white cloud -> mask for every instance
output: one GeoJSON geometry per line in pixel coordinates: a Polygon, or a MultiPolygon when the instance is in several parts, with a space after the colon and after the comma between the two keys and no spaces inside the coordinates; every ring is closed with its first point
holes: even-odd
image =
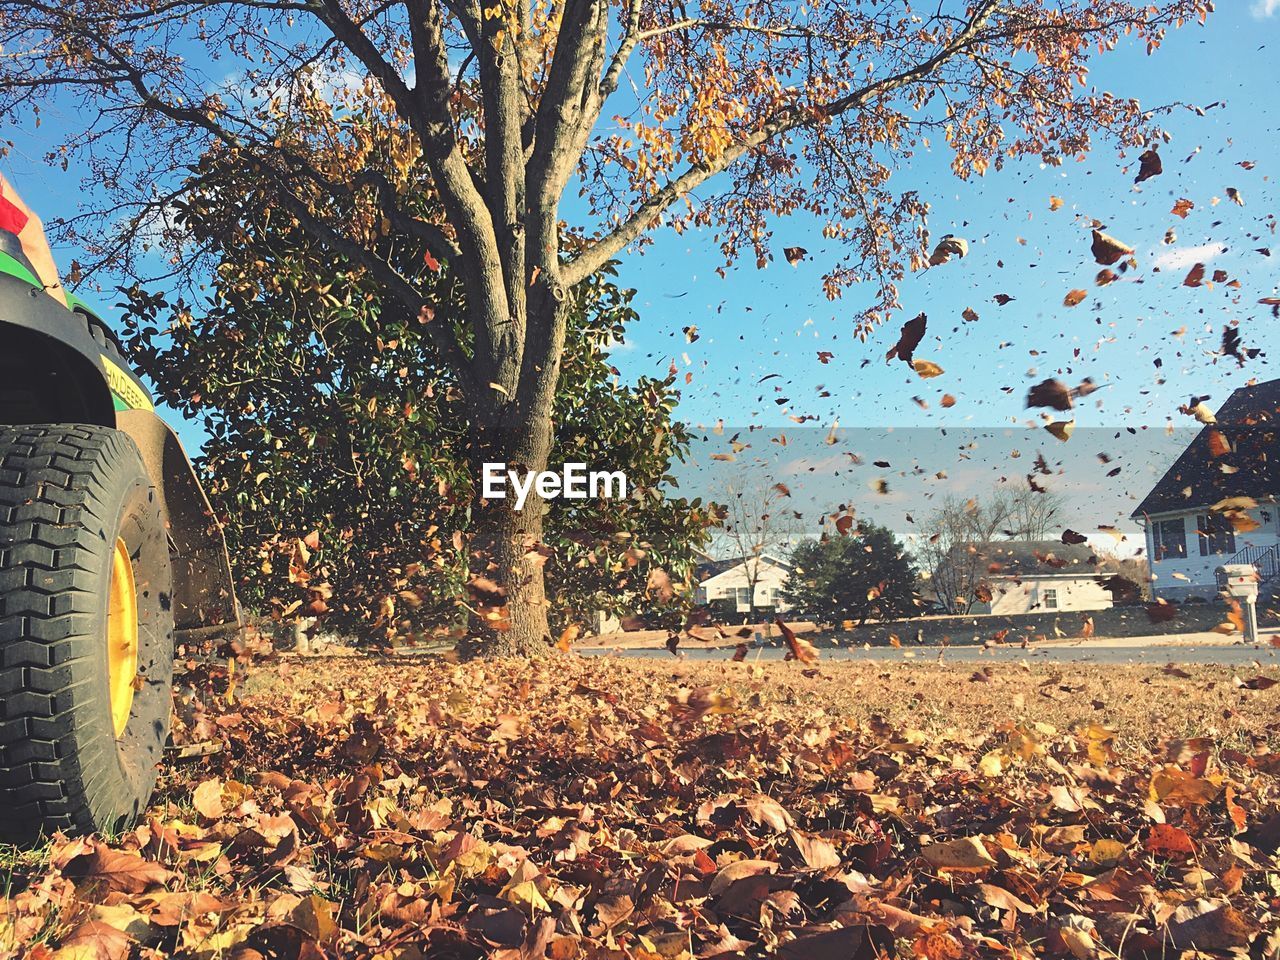
{"type": "MultiPolygon", "coordinates": [[[[1226,246],[1218,242],[1211,242],[1202,245],[1162,250],[1154,256],[1152,262],[1154,266],[1162,270],[1175,270],[1188,269],[1197,263],[1206,263],[1226,252],[1226,246]]],[[[1280,4],[1280,0],[1267,0],[1272,3],[1280,4]]]]}
{"type": "Polygon", "coordinates": [[[636,349],[634,342],[610,338],[600,344],[600,348],[607,353],[615,353],[632,351],[636,349]]]}
{"type": "Polygon", "coordinates": [[[1280,12],[1280,0],[1256,0],[1251,9],[1253,16],[1260,18],[1270,17],[1280,12]]]}

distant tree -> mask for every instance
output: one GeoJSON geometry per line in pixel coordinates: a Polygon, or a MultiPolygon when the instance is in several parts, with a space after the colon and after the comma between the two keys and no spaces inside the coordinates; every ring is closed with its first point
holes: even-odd
{"type": "Polygon", "coordinates": [[[1064,499],[1061,495],[1029,482],[1020,482],[1005,490],[1000,490],[985,498],[961,498],[949,494],[923,524],[927,538],[918,550],[919,559],[938,602],[949,613],[966,614],[974,603],[989,598],[983,546],[996,541],[1058,539],[1062,531],[1061,521],[1064,499]]]}
{"type": "Polygon", "coordinates": [[[756,589],[764,569],[759,559],[766,555],[786,557],[800,533],[800,525],[795,513],[788,503],[790,493],[786,485],[767,478],[741,473],[724,483],[715,494],[714,498],[721,508],[721,524],[713,539],[713,549],[721,558],[740,560],[743,564],[750,598],[749,614],[754,615],[756,611],[756,589]]]}
{"type": "Polygon", "coordinates": [[[920,602],[915,592],[916,572],[906,548],[889,529],[867,521],[863,521],[848,534],[801,542],[791,553],[793,571],[784,592],[784,599],[804,615],[823,622],[854,620],[860,625],[870,618],[881,619],[912,615],[920,611],[920,602]]]}

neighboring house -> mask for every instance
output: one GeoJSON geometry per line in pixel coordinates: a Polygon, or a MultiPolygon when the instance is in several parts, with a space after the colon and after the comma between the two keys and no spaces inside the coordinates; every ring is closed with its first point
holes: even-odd
{"type": "Polygon", "coordinates": [[[781,592],[791,575],[791,566],[788,562],[765,554],[745,560],[733,559],[711,561],[698,567],[696,601],[702,605],[719,600],[732,600],[738,613],[751,611],[751,580],[755,580],[754,609],[772,608],[780,612],[787,610],[788,606],[781,598],[781,592]]]}
{"type": "Polygon", "coordinates": [[[1280,487],[1280,383],[1280,379],[1236,389],[1216,413],[1217,422],[1204,427],[1131,515],[1144,526],[1154,595],[1167,599],[1212,598],[1219,590],[1218,568],[1229,563],[1254,563],[1263,582],[1276,580],[1280,571],[1280,511],[1277,504],[1280,487]],[[1247,497],[1257,505],[1230,512],[1232,498],[1247,497]]]}
{"type": "Polygon", "coordinates": [[[984,572],[981,580],[990,590],[992,600],[975,604],[970,611],[974,613],[1006,614],[1101,610],[1113,606],[1112,593],[1103,587],[1101,581],[1106,575],[1099,572],[1093,551],[1085,545],[1069,545],[1056,541],[997,541],[973,546],[980,554],[984,572]]]}

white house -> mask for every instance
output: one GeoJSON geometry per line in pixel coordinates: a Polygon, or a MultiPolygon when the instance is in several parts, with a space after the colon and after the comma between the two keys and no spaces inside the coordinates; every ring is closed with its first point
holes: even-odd
{"type": "Polygon", "coordinates": [[[991,601],[974,604],[973,613],[1010,614],[1067,611],[1089,611],[1110,608],[1113,604],[1112,594],[1103,585],[1096,558],[1086,545],[1067,545],[1058,541],[996,541],[978,547],[985,570],[982,581],[990,591],[991,601]]]}
{"type": "Polygon", "coordinates": [[[733,600],[737,612],[748,612],[752,609],[772,608],[780,612],[787,610],[788,606],[781,598],[781,592],[791,574],[791,565],[786,561],[765,554],[748,560],[732,559],[712,561],[700,566],[697,572],[699,581],[696,592],[696,602],[703,604],[718,600],[733,600]],[[751,601],[751,583],[755,580],[754,605],[751,601]]]}
{"type": "Polygon", "coordinates": [[[1144,526],[1154,594],[1167,599],[1212,598],[1220,588],[1216,570],[1227,563],[1254,563],[1263,582],[1276,580],[1280,574],[1280,397],[1279,379],[1236,389],[1216,413],[1216,423],[1206,424],[1132,514],[1144,526]]]}

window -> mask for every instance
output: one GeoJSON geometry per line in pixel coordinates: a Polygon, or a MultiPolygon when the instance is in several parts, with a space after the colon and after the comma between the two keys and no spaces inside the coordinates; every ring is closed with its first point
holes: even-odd
{"type": "Polygon", "coordinates": [[[735,590],[736,604],[740,606],[751,606],[751,591],[750,587],[737,587],[735,590]]]}
{"type": "Polygon", "coordinates": [[[1047,609],[1058,609],[1058,598],[1056,589],[1044,589],[1041,594],[1042,606],[1047,609]]]}
{"type": "Polygon", "coordinates": [[[1153,545],[1154,559],[1159,560],[1177,558],[1183,558],[1187,557],[1185,526],[1185,519],[1180,517],[1172,519],[1153,521],[1153,545]]]}
{"type": "Polygon", "coordinates": [[[1201,556],[1235,553],[1235,545],[1234,530],[1229,520],[1221,514],[1209,514],[1197,516],[1197,529],[1199,541],[1199,551],[1201,556]]]}

